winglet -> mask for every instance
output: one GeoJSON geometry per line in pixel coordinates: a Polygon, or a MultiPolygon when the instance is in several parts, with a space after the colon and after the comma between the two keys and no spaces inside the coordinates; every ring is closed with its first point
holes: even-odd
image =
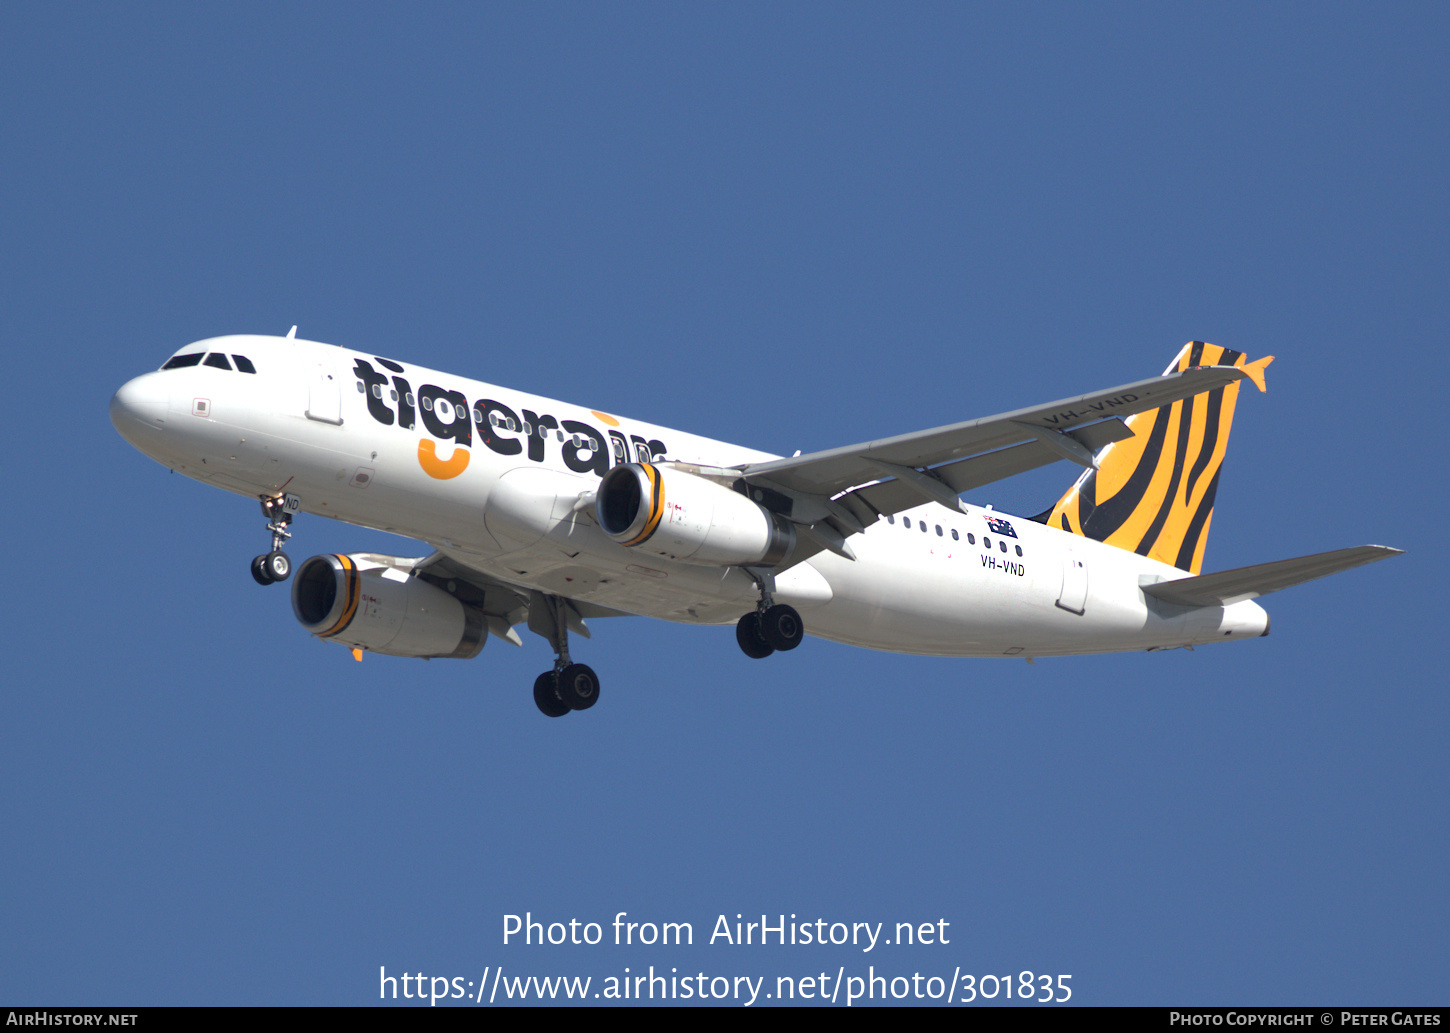
{"type": "Polygon", "coordinates": [[[351,654],[354,659],[360,663],[363,659],[363,650],[359,647],[351,647],[351,654]]]}
{"type": "Polygon", "coordinates": [[[1253,362],[1245,364],[1242,368],[1247,375],[1262,393],[1266,392],[1265,368],[1274,361],[1275,357],[1270,355],[1253,362]]]}

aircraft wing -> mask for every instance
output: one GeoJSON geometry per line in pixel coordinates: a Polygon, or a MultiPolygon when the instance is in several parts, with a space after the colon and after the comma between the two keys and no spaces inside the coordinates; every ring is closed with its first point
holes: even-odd
{"type": "MultiPolygon", "coordinates": [[[[817,546],[850,556],[843,539],[885,516],[934,500],[951,509],[960,509],[959,493],[1065,458],[1089,467],[1095,465],[1092,455],[1106,444],[1132,436],[1122,418],[1252,378],[1257,383],[1262,374],[1258,369],[1205,365],[1035,407],[840,448],[737,467],[757,501],[807,527],[817,546]]],[[[795,560],[806,558],[798,549],[795,560]]]]}
{"type": "Polygon", "coordinates": [[[1141,590],[1146,594],[1168,602],[1186,606],[1220,606],[1258,597],[1268,593],[1400,554],[1403,550],[1377,545],[1364,545],[1317,554],[1239,568],[1206,575],[1193,576],[1143,585],[1141,590]]]}
{"type": "MultiPolygon", "coordinates": [[[[539,604],[544,593],[499,579],[476,569],[457,557],[440,550],[412,564],[413,574],[449,592],[466,604],[479,607],[485,615],[490,634],[517,646],[523,642],[512,626],[527,622],[531,627],[553,619],[547,616],[548,608],[539,604]]],[[[566,599],[565,615],[569,630],[586,638],[591,637],[584,618],[633,615],[626,612],[580,600],[566,599]]]]}

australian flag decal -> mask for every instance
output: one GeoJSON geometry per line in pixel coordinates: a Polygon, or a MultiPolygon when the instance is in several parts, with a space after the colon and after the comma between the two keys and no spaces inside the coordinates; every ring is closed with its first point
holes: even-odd
{"type": "Polygon", "coordinates": [[[1016,538],[1018,537],[1010,522],[1000,518],[986,517],[986,522],[990,530],[998,535],[1016,538]]]}

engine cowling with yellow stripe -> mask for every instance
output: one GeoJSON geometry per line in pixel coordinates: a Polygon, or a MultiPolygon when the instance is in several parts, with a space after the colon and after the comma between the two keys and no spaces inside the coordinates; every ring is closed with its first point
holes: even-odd
{"type": "Polygon", "coordinates": [[[449,593],[401,569],[360,556],[328,554],[311,557],[300,566],[293,578],[292,605],[299,623],[316,636],[377,653],[400,656],[438,658],[471,658],[481,651],[488,631],[485,616],[475,607],[465,605],[449,593]]]}
{"type": "Polygon", "coordinates": [[[774,566],[783,562],[795,548],[796,534],[790,522],[721,483],[680,470],[655,464],[638,463],[616,466],[604,476],[596,493],[595,514],[598,524],[612,540],[639,551],[695,564],[724,566],[745,565],[774,566]]]}

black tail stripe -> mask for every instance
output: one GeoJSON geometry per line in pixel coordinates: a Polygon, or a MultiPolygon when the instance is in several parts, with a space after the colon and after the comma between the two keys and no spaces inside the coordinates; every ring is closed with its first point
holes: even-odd
{"type": "Polygon", "coordinates": [[[1190,368],[1196,367],[1202,364],[1202,360],[1205,343],[1196,341],[1192,343],[1192,347],[1187,365],[1190,368]]]}
{"type": "Polygon", "coordinates": [[[1192,422],[1191,398],[1172,404],[1179,412],[1179,426],[1172,473],[1164,497],[1152,522],[1135,550],[1139,555],[1147,555],[1161,532],[1177,500],[1177,493],[1184,469],[1192,422]]]}
{"type": "Polygon", "coordinates": [[[1191,571],[1194,556],[1213,508],[1221,467],[1214,472],[1203,497],[1185,533],[1184,540],[1174,564],[1178,568],[1191,571]]]}
{"type": "Polygon", "coordinates": [[[1150,484],[1159,461],[1166,436],[1167,420],[1167,407],[1156,410],[1154,425],[1137,465],[1122,489],[1113,496],[1100,502],[1089,517],[1082,520],[1083,534],[1099,541],[1105,540],[1122,526],[1133,514],[1150,484]]]}
{"type": "Polygon", "coordinates": [[[1223,387],[1208,393],[1208,410],[1204,433],[1199,453],[1195,460],[1189,475],[1185,497],[1191,500],[1197,481],[1210,462],[1218,444],[1218,434],[1223,403],[1223,387]]]}

